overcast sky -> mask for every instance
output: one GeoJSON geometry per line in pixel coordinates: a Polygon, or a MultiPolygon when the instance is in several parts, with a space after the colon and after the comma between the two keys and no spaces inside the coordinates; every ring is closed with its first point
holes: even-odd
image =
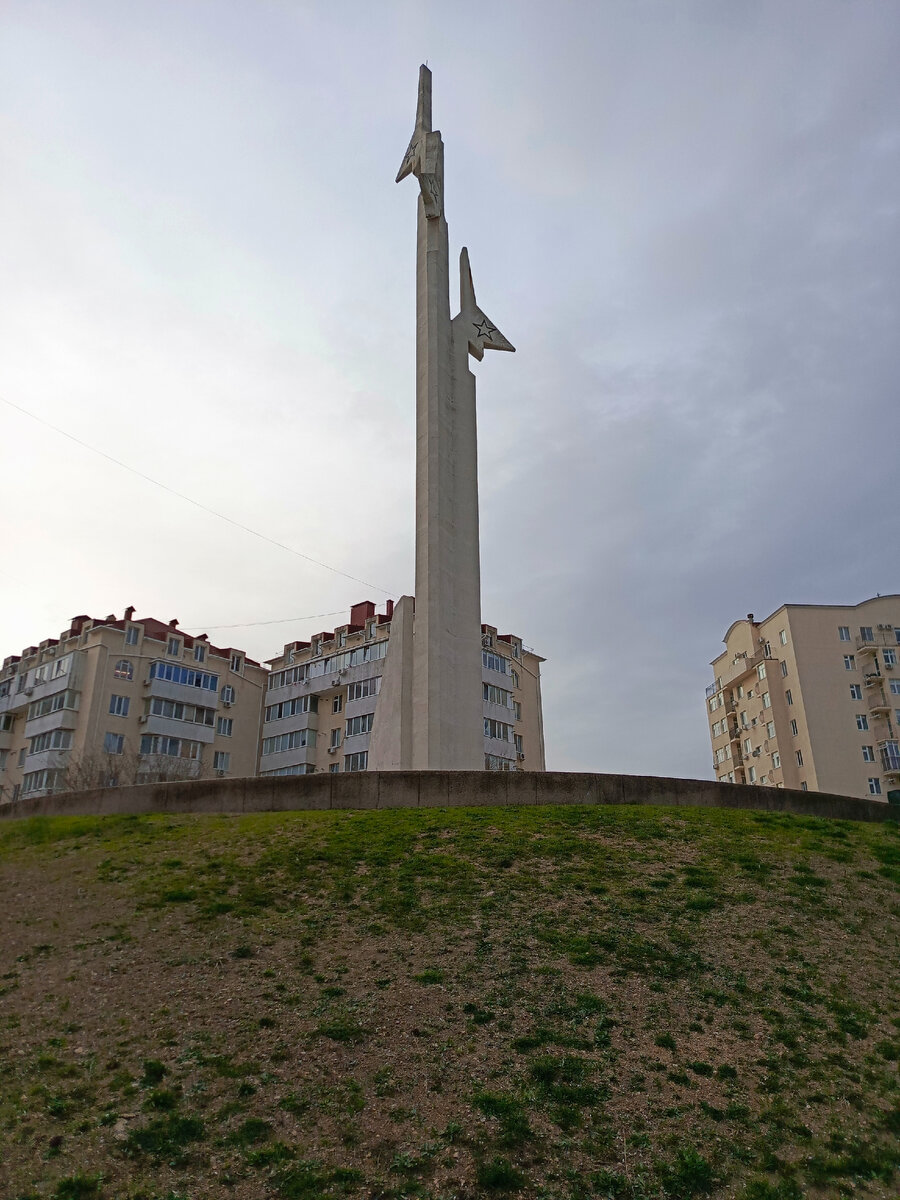
{"type": "Polygon", "coordinates": [[[444,138],[451,257],[467,244],[480,304],[518,349],[474,365],[478,378],[483,618],[544,654],[544,710],[550,768],[711,777],[703,691],[728,624],[751,610],[762,617],[783,603],[849,603],[900,589],[900,5],[890,0],[584,0],[580,3],[243,0],[6,0],[0,10],[0,395],[164,485],[366,583],[349,579],[251,536],[1,404],[0,658],[62,631],[73,614],[120,615],[126,605],[268,659],[287,642],[335,625],[352,602],[412,592],[414,536],[414,327],[415,181],[393,182],[414,122],[418,64],[426,58],[434,73],[434,119],[444,138]]]}

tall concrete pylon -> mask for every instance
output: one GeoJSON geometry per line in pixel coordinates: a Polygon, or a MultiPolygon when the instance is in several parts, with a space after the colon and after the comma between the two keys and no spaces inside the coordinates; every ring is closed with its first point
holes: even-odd
{"type": "Polygon", "coordinates": [[[376,749],[380,740],[373,731],[376,765],[412,766],[416,770],[482,770],[485,762],[482,723],[480,577],[475,379],[468,365],[469,354],[481,361],[485,349],[511,351],[515,349],[477,305],[466,248],[460,256],[460,312],[450,318],[448,229],[444,213],[443,143],[440,132],[432,130],[431,71],[420,67],[416,125],[397,177],[397,183],[411,173],[419,182],[417,227],[416,452],[416,571],[411,673],[406,662],[406,686],[384,679],[390,694],[397,693],[399,727],[411,721],[411,735],[403,752],[398,741],[388,763],[376,749]]]}

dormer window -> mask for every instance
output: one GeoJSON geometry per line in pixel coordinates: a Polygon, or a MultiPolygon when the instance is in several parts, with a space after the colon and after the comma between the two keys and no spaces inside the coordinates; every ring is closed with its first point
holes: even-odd
{"type": "Polygon", "coordinates": [[[375,634],[376,626],[376,621],[371,621],[367,623],[366,632],[366,637],[370,639],[374,638],[375,634]]]}
{"type": "Polygon", "coordinates": [[[125,638],[125,643],[128,645],[137,645],[139,638],[139,630],[137,626],[131,625],[126,627],[125,638]]]}
{"type": "Polygon", "coordinates": [[[346,630],[341,630],[338,634],[338,646],[343,648],[346,644],[347,640],[347,634],[346,630]]]}
{"type": "Polygon", "coordinates": [[[194,646],[194,658],[196,662],[201,663],[205,661],[205,645],[198,641],[194,646]]]}
{"type": "Polygon", "coordinates": [[[167,645],[167,655],[174,657],[180,657],[181,653],[181,642],[179,638],[173,637],[169,637],[167,645]]]}
{"type": "Polygon", "coordinates": [[[233,673],[241,673],[243,664],[243,659],[241,654],[232,654],[230,661],[230,668],[233,673]]]}

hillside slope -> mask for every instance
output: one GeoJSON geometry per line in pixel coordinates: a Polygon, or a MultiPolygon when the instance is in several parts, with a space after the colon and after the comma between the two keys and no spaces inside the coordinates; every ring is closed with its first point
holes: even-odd
{"type": "Polygon", "coordinates": [[[897,827],[721,810],[558,807],[208,817],[56,818],[0,826],[4,927],[0,991],[0,1197],[155,1200],[503,1196],[632,1200],[705,1196],[764,1200],[900,1194],[897,976],[900,840],[897,827]]]}

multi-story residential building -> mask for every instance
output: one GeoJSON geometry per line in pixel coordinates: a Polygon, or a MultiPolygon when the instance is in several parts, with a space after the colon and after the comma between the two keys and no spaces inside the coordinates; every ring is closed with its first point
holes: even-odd
{"type": "MultiPolygon", "coordinates": [[[[367,601],[352,606],[348,623],[314,636],[310,641],[287,643],[282,654],[272,660],[264,709],[259,774],[281,775],[368,770],[371,735],[380,720],[392,719],[379,709],[382,679],[391,651],[392,601],[388,601],[385,612],[377,615],[374,603],[367,601]]],[[[519,638],[482,625],[482,674],[484,737],[484,765],[487,770],[545,770],[540,685],[540,656],[523,646],[519,638]]]]}
{"type": "Polygon", "coordinates": [[[0,676],[0,796],[4,801],[75,788],[221,775],[246,776],[256,774],[261,703],[265,695],[266,669],[237,649],[212,647],[205,634],[195,637],[180,631],[177,621],[134,620],[134,608],[127,608],[123,619],[76,617],[58,639],[50,638],[4,660],[0,676]]]}
{"type": "Polygon", "coordinates": [[[784,605],[760,622],[750,615],[733,623],[725,635],[726,650],[712,662],[715,680],[705,691],[715,774],[720,781],[814,790],[868,798],[900,798],[900,595],[878,596],[854,606],[816,605],[784,605]]]}

